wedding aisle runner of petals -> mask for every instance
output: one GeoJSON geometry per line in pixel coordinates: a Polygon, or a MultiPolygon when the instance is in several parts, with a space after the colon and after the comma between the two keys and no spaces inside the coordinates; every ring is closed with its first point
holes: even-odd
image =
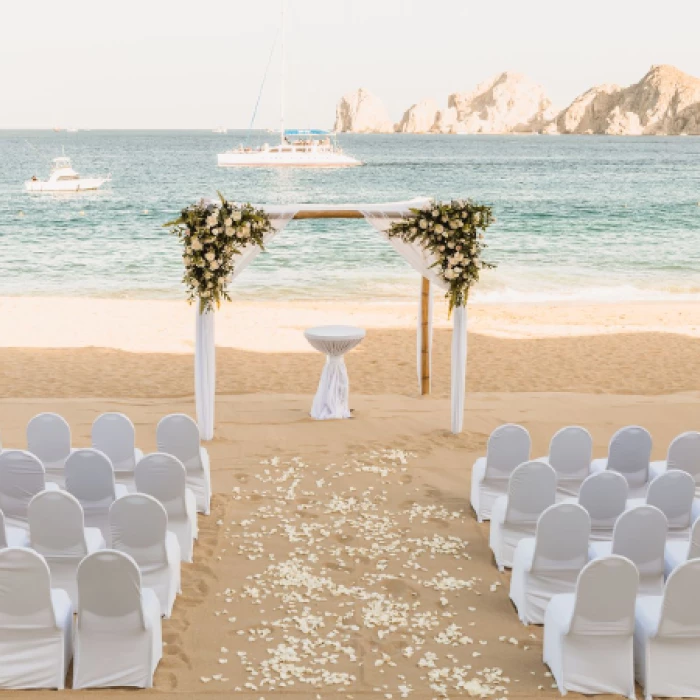
{"type": "Polygon", "coordinates": [[[356,692],[386,698],[504,697],[518,694],[519,678],[512,678],[505,666],[515,653],[522,656],[538,640],[527,659],[511,664],[522,673],[538,674],[548,691],[552,682],[541,663],[541,629],[517,627],[516,615],[501,604],[493,625],[484,622],[478,611],[486,596],[504,593],[496,569],[479,565],[483,578],[474,576],[469,542],[462,538],[467,530],[474,533],[475,524],[465,505],[453,509],[425,498],[425,487],[415,486],[408,465],[413,455],[388,450],[321,466],[305,464],[301,458],[266,460],[255,474],[241,474],[225,518],[217,520],[220,536],[213,566],[227,564],[236,573],[215,592],[215,629],[219,630],[216,655],[199,682],[256,698],[274,697],[282,691],[316,699],[340,695],[352,700],[356,692]],[[499,634],[506,626],[512,635],[499,634]]]}

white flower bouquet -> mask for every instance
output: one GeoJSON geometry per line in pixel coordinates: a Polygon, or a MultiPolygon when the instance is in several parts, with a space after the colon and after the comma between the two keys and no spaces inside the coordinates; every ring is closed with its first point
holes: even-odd
{"type": "Polygon", "coordinates": [[[432,202],[423,209],[411,209],[411,215],[393,224],[387,232],[390,237],[397,237],[408,243],[417,243],[433,255],[438,274],[449,286],[446,296],[449,300],[449,312],[456,306],[466,305],[470,287],[478,281],[481,270],[496,267],[480,258],[486,246],[483,242],[484,232],[494,221],[491,207],[476,204],[470,200],[453,200],[449,202],[432,202]]]}
{"type": "Polygon", "coordinates": [[[235,259],[247,245],[255,245],[263,249],[264,236],[273,229],[266,212],[249,204],[230,203],[219,193],[220,202],[203,200],[182,210],[178,218],[165,224],[180,240],[183,246],[183,260],[185,267],[183,281],[187,287],[188,299],[191,303],[198,300],[201,313],[219,306],[222,300],[231,300],[226,286],[235,268],[235,259]]]}

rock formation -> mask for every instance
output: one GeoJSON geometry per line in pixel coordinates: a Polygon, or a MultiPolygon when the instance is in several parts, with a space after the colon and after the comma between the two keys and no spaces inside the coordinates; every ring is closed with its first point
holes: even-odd
{"type": "Polygon", "coordinates": [[[448,97],[448,108],[456,109],[456,124],[450,124],[450,130],[462,133],[487,133],[491,134],[519,132],[539,132],[555,115],[551,102],[546,95],[543,87],[523,75],[510,72],[505,72],[477,86],[473,91],[465,93],[454,93],[448,97]]]}
{"type": "Polygon", "coordinates": [[[396,132],[413,133],[426,133],[432,130],[435,124],[438,113],[438,105],[433,99],[427,99],[411,106],[404,114],[400,122],[395,127],[396,132]]]}
{"type": "Polygon", "coordinates": [[[394,126],[383,103],[375,96],[364,88],[360,88],[343,96],[336,107],[336,116],[334,130],[340,132],[371,133],[385,133],[394,131],[394,126]]]}
{"type": "Polygon", "coordinates": [[[671,66],[661,65],[652,67],[640,82],[625,88],[614,85],[605,85],[593,88],[577,98],[570,106],[559,114],[555,121],[559,133],[626,135],[640,135],[644,134],[661,135],[700,134],[700,79],[694,78],[671,66]]]}

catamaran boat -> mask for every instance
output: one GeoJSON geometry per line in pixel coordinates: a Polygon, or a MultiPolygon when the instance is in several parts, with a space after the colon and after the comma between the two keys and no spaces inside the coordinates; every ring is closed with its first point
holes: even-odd
{"type": "Polygon", "coordinates": [[[31,180],[25,182],[25,189],[30,192],[74,192],[99,189],[103,184],[112,178],[108,175],[104,177],[95,177],[83,178],[72,168],[70,159],[66,155],[53,159],[49,179],[44,181],[37,179],[35,175],[31,180]]]}
{"type": "Polygon", "coordinates": [[[280,144],[274,145],[265,144],[259,148],[247,148],[241,147],[218,155],[218,165],[226,167],[245,166],[295,166],[318,167],[344,167],[362,165],[360,161],[344,153],[337,145],[331,132],[319,130],[286,130],[280,144]]]}
{"type": "MultiPolygon", "coordinates": [[[[330,168],[363,165],[360,161],[344,153],[337,144],[334,133],[317,129],[297,130],[285,130],[284,121],[284,107],[285,51],[284,33],[285,15],[285,0],[282,0],[282,19],[281,34],[282,38],[281,63],[280,140],[278,145],[265,144],[258,148],[240,147],[217,155],[218,166],[227,167],[270,167],[278,166],[330,168]]],[[[250,126],[252,130],[258,105],[256,104],[250,126]]],[[[258,99],[258,103],[267,75],[266,69],[258,99]]]]}

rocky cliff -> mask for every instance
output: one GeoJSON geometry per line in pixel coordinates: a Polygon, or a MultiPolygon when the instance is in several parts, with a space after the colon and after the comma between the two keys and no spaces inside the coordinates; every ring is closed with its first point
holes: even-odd
{"type": "Polygon", "coordinates": [[[336,107],[336,114],[334,130],[340,132],[371,133],[385,133],[394,131],[394,126],[383,103],[375,96],[364,88],[360,88],[343,96],[336,107]]]}
{"type": "Polygon", "coordinates": [[[435,125],[436,119],[439,111],[437,103],[431,99],[427,99],[411,106],[404,114],[400,122],[396,125],[395,129],[397,132],[414,133],[425,133],[431,131],[435,125]]]}
{"type": "Polygon", "coordinates": [[[554,122],[559,133],[626,135],[641,135],[646,134],[659,135],[700,134],[700,80],[668,65],[652,66],[640,82],[625,88],[614,85],[605,85],[593,88],[577,98],[570,106],[559,114],[554,122]]]}
{"type": "Polygon", "coordinates": [[[447,123],[441,128],[462,133],[487,133],[491,134],[540,131],[555,115],[552,105],[542,86],[521,74],[509,72],[505,72],[479,85],[471,92],[451,94],[448,98],[448,109],[455,109],[454,116],[447,115],[447,123]]]}

